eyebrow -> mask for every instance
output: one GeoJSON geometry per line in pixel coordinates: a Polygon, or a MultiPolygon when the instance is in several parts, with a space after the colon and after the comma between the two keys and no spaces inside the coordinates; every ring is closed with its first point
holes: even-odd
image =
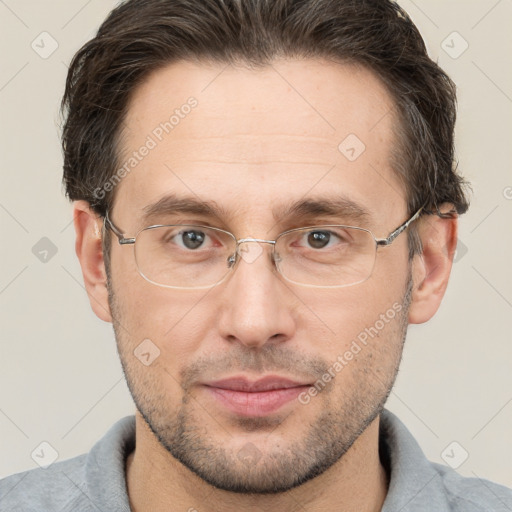
{"type": "MultiPolygon", "coordinates": [[[[275,221],[280,223],[292,220],[297,221],[317,217],[335,218],[347,221],[368,222],[372,217],[369,209],[345,196],[324,197],[316,196],[289,202],[273,209],[272,213],[275,221]]],[[[175,194],[169,194],[154,203],[144,207],[142,221],[146,222],[165,215],[178,214],[196,215],[214,218],[219,220],[229,218],[230,214],[226,209],[218,205],[215,201],[201,200],[192,196],[180,197],[175,194]]]]}
{"type": "Polygon", "coordinates": [[[280,207],[273,210],[274,220],[285,221],[292,219],[299,220],[317,217],[321,217],[341,219],[345,221],[365,223],[370,221],[372,217],[369,209],[353,200],[344,196],[312,197],[306,199],[302,199],[280,207]]]}
{"type": "Polygon", "coordinates": [[[216,202],[202,200],[192,197],[180,197],[174,194],[170,194],[165,196],[156,202],[143,208],[143,213],[142,220],[145,222],[160,216],[178,213],[196,215],[208,217],[214,217],[219,219],[227,216],[227,211],[223,208],[218,206],[216,202]]]}

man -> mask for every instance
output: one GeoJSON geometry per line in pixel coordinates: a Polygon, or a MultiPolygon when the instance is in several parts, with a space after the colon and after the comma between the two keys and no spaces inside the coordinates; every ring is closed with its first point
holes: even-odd
{"type": "Polygon", "coordinates": [[[491,482],[462,478],[449,468],[428,462],[404,425],[383,407],[397,375],[408,323],[426,323],[438,309],[448,282],[457,236],[457,216],[468,209],[463,180],[456,174],[453,158],[455,91],[453,83],[427,55],[422,39],[405,12],[390,1],[298,0],[130,0],[117,7],[71,63],[63,103],[67,116],[63,134],[65,186],[74,204],[76,247],[91,305],[97,316],[113,324],[123,369],[138,411],[117,423],[86,455],[4,479],[0,484],[1,510],[146,511],[285,511],[512,510],[512,492],[491,482]]]}

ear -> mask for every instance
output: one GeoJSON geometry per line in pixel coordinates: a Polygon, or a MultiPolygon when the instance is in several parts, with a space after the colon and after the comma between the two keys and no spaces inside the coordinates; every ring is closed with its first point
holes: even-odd
{"type": "MultiPolygon", "coordinates": [[[[409,311],[409,323],[417,324],[424,323],[434,316],[440,305],[446,290],[456,249],[458,221],[456,214],[449,218],[443,218],[436,215],[427,215],[420,218],[417,229],[422,242],[423,249],[421,253],[414,256],[412,264],[413,288],[411,305],[409,311]]],[[[445,203],[438,209],[442,212],[449,212],[451,205],[445,203]]]]}
{"type": "Polygon", "coordinates": [[[75,247],[76,253],[81,265],[84,282],[91,306],[95,314],[101,319],[107,322],[112,322],[112,318],[108,301],[107,280],[103,256],[101,232],[102,232],[103,220],[90,207],[88,202],[80,200],[73,203],[73,214],[76,237],[75,247]]]}

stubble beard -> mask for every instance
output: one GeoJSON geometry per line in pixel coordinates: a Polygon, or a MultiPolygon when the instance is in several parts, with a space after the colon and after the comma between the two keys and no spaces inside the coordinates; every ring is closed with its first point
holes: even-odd
{"type": "MultiPolygon", "coordinates": [[[[313,400],[320,398],[324,401],[318,415],[304,428],[301,436],[286,443],[282,436],[276,437],[277,441],[266,443],[265,450],[258,448],[258,441],[250,442],[230,448],[228,435],[196,401],[192,388],[184,385],[181,403],[171,410],[169,396],[162,392],[163,387],[151,380],[151,373],[133,357],[133,343],[120,325],[123,321],[116,295],[109,285],[109,301],[117,345],[126,381],[138,411],[161,445],[177,460],[207,483],[219,489],[243,494],[268,494],[283,493],[316,477],[340,461],[358,438],[380,414],[395,382],[407,331],[407,318],[412,292],[412,280],[410,275],[393,330],[386,339],[374,339],[372,343],[389,343],[395,352],[385,374],[378,374],[361,364],[353,374],[354,384],[349,398],[343,390],[337,390],[343,399],[336,399],[336,388],[331,384],[313,400]],[[213,435],[208,432],[208,425],[217,430],[213,435]],[[220,440],[219,435],[228,438],[220,440]]],[[[320,376],[332,365],[322,359],[306,362],[281,347],[268,345],[255,352],[240,346],[234,357],[223,361],[225,366],[247,370],[286,370],[293,374],[298,365],[320,376]]],[[[250,418],[237,417],[229,425],[229,432],[237,431],[242,433],[257,432],[258,436],[273,436],[287,418],[273,415],[268,417],[250,418]]],[[[299,416],[307,405],[296,406],[291,414],[299,416]]],[[[200,375],[202,365],[198,365],[188,376],[200,375]]]]}

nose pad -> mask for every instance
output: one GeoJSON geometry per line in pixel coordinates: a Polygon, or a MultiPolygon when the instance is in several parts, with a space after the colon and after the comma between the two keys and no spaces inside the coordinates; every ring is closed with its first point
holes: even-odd
{"type": "Polygon", "coordinates": [[[228,269],[230,269],[234,266],[237,261],[237,256],[238,256],[237,252],[235,252],[227,258],[227,265],[228,269]]]}
{"type": "MultiPolygon", "coordinates": [[[[237,262],[239,257],[243,259],[247,263],[252,263],[262,255],[264,251],[263,244],[257,239],[245,240],[239,244],[236,251],[228,257],[226,261],[228,269],[231,269],[237,262]]],[[[274,245],[270,254],[271,260],[275,266],[282,260],[279,254],[275,252],[274,245]]]]}

